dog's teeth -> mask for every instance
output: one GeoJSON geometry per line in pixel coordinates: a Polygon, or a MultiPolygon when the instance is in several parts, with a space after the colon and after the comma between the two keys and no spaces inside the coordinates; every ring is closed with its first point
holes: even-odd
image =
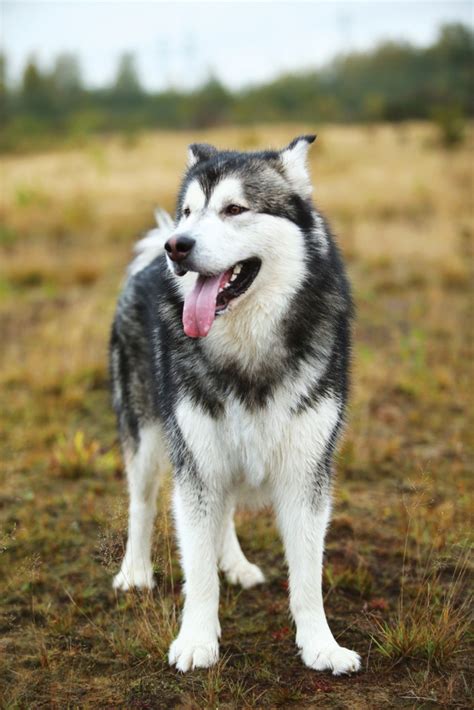
{"type": "Polygon", "coordinates": [[[218,291],[218,293],[220,293],[224,290],[223,287],[220,287],[218,291]]]}
{"type": "Polygon", "coordinates": [[[235,274],[233,275],[238,275],[240,272],[242,267],[241,264],[237,264],[234,268],[233,273],[235,274]]]}
{"type": "Polygon", "coordinates": [[[231,282],[235,281],[235,280],[237,277],[237,273],[233,273],[233,274],[230,279],[231,282]]]}

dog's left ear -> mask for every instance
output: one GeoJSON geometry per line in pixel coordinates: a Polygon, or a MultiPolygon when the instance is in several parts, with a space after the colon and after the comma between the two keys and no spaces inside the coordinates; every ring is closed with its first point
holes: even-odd
{"type": "Polygon", "coordinates": [[[188,149],[188,160],[187,167],[189,168],[193,167],[197,163],[209,159],[218,152],[214,146],[204,143],[199,144],[195,143],[190,145],[188,149]]]}
{"type": "Polygon", "coordinates": [[[284,149],[280,153],[282,163],[286,174],[290,182],[294,185],[298,192],[306,197],[310,197],[312,192],[312,185],[307,163],[307,157],[309,146],[316,140],[316,135],[304,135],[296,138],[284,149]]]}

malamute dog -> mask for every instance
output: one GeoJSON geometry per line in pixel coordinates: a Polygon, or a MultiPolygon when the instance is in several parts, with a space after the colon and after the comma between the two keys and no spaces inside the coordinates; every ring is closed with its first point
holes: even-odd
{"type": "Polygon", "coordinates": [[[296,642],[306,666],[339,674],[357,671],[361,664],[356,652],[337,645],[324,613],[321,584],[324,538],[330,515],[332,458],[343,420],[347,396],[350,341],[351,297],[341,258],[327,225],[312,203],[306,153],[315,136],[300,136],[280,151],[248,152],[222,151],[205,144],[190,145],[188,166],[179,192],[175,223],[161,215],[161,226],[141,242],[119,301],[111,336],[110,361],[114,406],[117,413],[130,494],[128,542],[121,569],[114,581],[115,589],[152,588],[151,539],[160,476],[172,465],[174,472],[174,512],[185,580],[185,599],[180,631],[169,650],[169,662],[182,672],[216,663],[219,653],[219,568],[230,582],[247,588],[265,581],[261,570],[245,558],[237,538],[233,519],[236,506],[272,504],[283,539],[289,568],[290,607],[296,626],[296,642]]]}

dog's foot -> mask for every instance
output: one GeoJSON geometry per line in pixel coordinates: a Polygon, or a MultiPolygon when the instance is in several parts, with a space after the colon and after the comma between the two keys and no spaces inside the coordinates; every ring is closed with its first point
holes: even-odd
{"type": "Polygon", "coordinates": [[[359,671],[361,664],[360,657],[356,652],[334,644],[322,648],[311,645],[308,647],[303,647],[301,655],[306,666],[319,671],[330,670],[335,675],[348,674],[359,671]]]}
{"type": "Polygon", "coordinates": [[[152,589],[155,585],[152,566],[148,562],[147,564],[143,563],[134,566],[123,563],[120,572],[114,577],[113,584],[113,588],[119,590],[126,591],[134,587],[141,589],[152,589]]]}
{"type": "Polygon", "coordinates": [[[240,584],[244,589],[248,589],[252,587],[265,582],[264,574],[258,566],[247,561],[244,563],[240,563],[225,571],[226,578],[229,583],[235,585],[240,584]]]}
{"type": "Polygon", "coordinates": [[[172,643],[169,650],[169,664],[176,667],[178,671],[185,672],[197,668],[207,668],[213,665],[218,661],[219,655],[219,647],[217,637],[215,639],[203,638],[190,638],[180,634],[172,643]]]}

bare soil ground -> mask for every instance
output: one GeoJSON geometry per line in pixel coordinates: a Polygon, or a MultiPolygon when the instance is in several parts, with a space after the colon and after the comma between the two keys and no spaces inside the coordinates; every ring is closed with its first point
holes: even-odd
{"type": "Polygon", "coordinates": [[[328,537],[325,578],[326,611],[337,638],[363,655],[363,671],[355,677],[337,678],[305,669],[297,655],[288,607],[284,558],[270,511],[239,515],[238,528],[245,552],[264,569],[268,583],[246,592],[221,583],[222,658],[217,668],[182,675],[167,666],[166,654],[179,618],[181,578],[168,510],[169,484],[161,498],[154,553],[157,588],[151,594],[115,594],[110,584],[123,552],[126,524],[125,485],[107,387],[106,346],[116,296],[134,239],[151,225],[154,205],[172,208],[188,141],[204,140],[231,147],[281,146],[311,126],[216,130],[201,134],[161,133],[141,135],[133,141],[92,139],[79,149],[3,158],[0,242],[0,450],[1,472],[0,513],[0,693],[3,708],[129,707],[134,708],[422,708],[471,707],[468,620],[470,562],[468,558],[473,445],[472,396],[472,163],[473,131],[456,151],[443,151],[431,126],[325,127],[311,154],[316,202],[332,222],[349,266],[357,306],[352,401],[349,423],[339,455],[333,523],[328,537]]]}

